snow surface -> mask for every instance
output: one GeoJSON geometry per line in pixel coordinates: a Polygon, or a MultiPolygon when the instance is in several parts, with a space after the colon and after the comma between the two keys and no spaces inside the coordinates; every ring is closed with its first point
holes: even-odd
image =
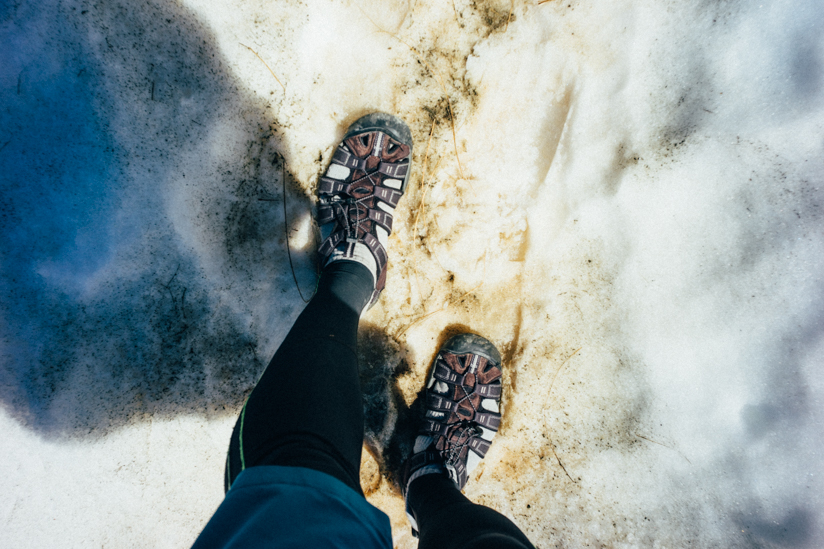
{"type": "Polygon", "coordinates": [[[824,11],[819,1],[513,1],[158,1],[11,0],[0,4],[0,147],[2,310],[0,544],[4,547],[185,547],[193,541],[222,498],[222,467],[230,431],[242,401],[302,307],[285,246],[284,209],[297,284],[307,298],[315,281],[311,208],[314,185],[349,122],[378,109],[405,117],[415,136],[415,170],[391,237],[388,288],[360,324],[368,439],[362,481],[370,500],[390,514],[397,547],[414,547],[393,481],[410,435],[409,416],[439,342],[467,328],[491,338],[505,355],[504,423],[494,446],[467,486],[467,495],[510,516],[539,547],[819,547],[824,545],[824,372],[824,92],[824,11]]]}

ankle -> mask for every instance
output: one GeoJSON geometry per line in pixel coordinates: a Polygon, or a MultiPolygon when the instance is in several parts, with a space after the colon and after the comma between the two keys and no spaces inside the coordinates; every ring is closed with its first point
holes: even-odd
{"type": "Polygon", "coordinates": [[[317,293],[330,293],[353,310],[356,314],[360,315],[372,296],[374,288],[374,276],[367,267],[357,261],[343,260],[338,260],[330,263],[323,269],[318,285],[317,293]]]}
{"type": "Polygon", "coordinates": [[[430,523],[445,511],[447,507],[458,504],[470,503],[446,473],[439,474],[425,474],[409,482],[405,502],[406,513],[412,527],[413,535],[417,538],[421,526],[421,522],[430,523]]]}

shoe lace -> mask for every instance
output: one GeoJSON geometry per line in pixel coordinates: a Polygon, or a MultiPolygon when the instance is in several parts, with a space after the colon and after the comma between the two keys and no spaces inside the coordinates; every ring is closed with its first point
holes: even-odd
{"type": "Polygon", "coordinates": [[[350,195],[346,198],[340,198],[331,202],[336,219],[341,226],[345,229],[347,242],[357,242],[360,228],[360,210],[362,203],[374,197],[374,187],[376,184],[372,177],[379,171],[376,169],[351,182],[350,185],[354,185],[368,178],[373,186],[371,191],[363,197],[357,198],[350,195]],[[352,222],[352,218],[351,214],[353,207],[355,211],[354,224],[352,222]]]}
{"type": "Polygon", "coordinates": [[[465,395],[456,401],[456,406],[458,406],[464,401],[468,402],[471,407],[476,414],[478,410],[473,403],[471,399],[471,395],[474,394],[474,386],[468,391],[466,386],[462,383],[459,387],[460,387],[464,394],[465,395]]]}
{"type": "Polygon", "coordinates": [[[453,465],[459,461],[464,448],[468,448],[474,436],[480,436],[482,432],[479,426],[473,421],[462,420],[454,426],[450,436],[446,437],[444,450],[442,454],[446,465],[453,465]]]}
{"type": "MultiPolygon", "coordinates": [[[[483,432],[476,422],[471,420],[462,420],[455,423],[450,436],[446,437],[444,453],[444,459],[447,464],[453,465],[460,459],[463,449],[469,446],[473,437],[477,436],[481,436],[483,432]]],[[[475,389],[475,385],[468,388],[462,381],[459,386],[464,395],[455,401],[456,407],[467,401],[475,414],[479,411],[472,401],[471,397],[474,393],[475,389]]]]}

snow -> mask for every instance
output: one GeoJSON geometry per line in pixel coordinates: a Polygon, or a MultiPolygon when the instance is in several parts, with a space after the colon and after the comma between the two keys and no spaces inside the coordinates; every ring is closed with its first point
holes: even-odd
{"type": "Polygon", "coordinates": [[[0,479],[0,545],[7,547],[179,547],[191,544],[222,498],[222,472],[228,436],[243,400],[307,299],[315,281],[311,208],[314,185],[349,122],[378,109],[407,119],[415,138],[415,169],[391,238],[388,289],[361,322],[361,359],[367,411],[367,448],[362,481],[370,500],[390,514],[397,547],[414,547],[393,480],[408,440],[410,410],[440,341],[468,328],[493,340],[505,356],[504,423],[492,449],[467,486],[466,495],[511,517],[537,546],[674,547],[817,547],[823,544],[824,358],[824,93],[824,12],[816,1],[686,3],[659,1],[440,2],[433,0],[104,2],[44,0],[0,5],[0,197],[0,319],[0,445],[7,473],[0,479]],[[283,193],[296,281],[286,252],[283,193]]]}

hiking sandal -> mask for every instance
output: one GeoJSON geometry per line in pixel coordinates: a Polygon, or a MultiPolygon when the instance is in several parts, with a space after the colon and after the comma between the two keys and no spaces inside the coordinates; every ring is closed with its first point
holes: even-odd
{"type": "Polygon", "coordinates": [[[320,228],[322,241],[319,250],[322,266],[338,260],[354,260],[366,265],[372,273],[374,281],[374,291],[367,307],[373,306],[385,285],[388,259],[386,248],[393,221],[392,215],[409,181],[412,147],[411,131],[400,118],[385,113],[373,113],[360,118],[350,126],[334,154],[330,166],[318,182],[316,220],[320,228]]]}
{"type": "MultiPolygon", "coordinates": [[[[402,476],[402,490],[405,498],[412,481],[425,474],[439,473],[447,475],[461,491],[464,487],[469,476],[488,451],[501,423],[500,405],[502,392],[501,356],[493,344],[481,336],[473,334],[460,334],[449,339],[439,351],[427,383],[425,413],[412,454],[406,462],[402,476]]],[[[418,526],[408,508],[407,513],[415,534],[418,526]]]]}

